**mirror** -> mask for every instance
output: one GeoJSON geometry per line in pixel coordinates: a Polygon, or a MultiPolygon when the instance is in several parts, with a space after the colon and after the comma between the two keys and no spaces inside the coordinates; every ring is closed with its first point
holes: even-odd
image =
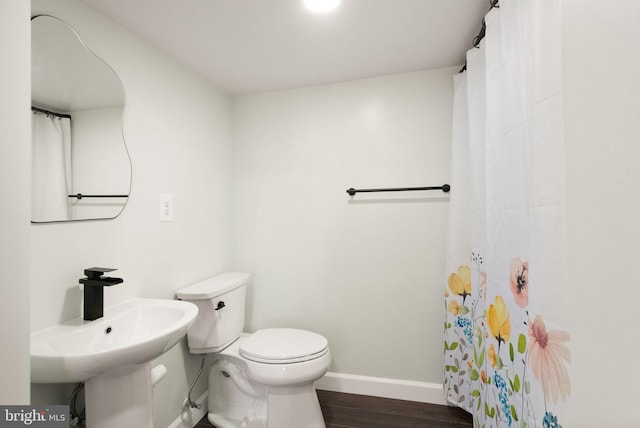
{"type": "Polygon", "coordinates": [[[60,19],[46,15],[32,17],[32,201],[31,222],[38,223],[116,218],[121,213],[127,203],[131,185],[132,168],[123,133],[124,91],[120,80],[112,68],[87,47],[73,28],[60,19]]]}

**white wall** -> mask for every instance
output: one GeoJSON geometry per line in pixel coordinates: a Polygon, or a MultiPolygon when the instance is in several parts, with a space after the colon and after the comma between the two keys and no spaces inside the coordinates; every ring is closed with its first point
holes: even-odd
{"type": "Polygon", "coordinates": [[[572,399],[576,427],[629,427],[638,423],[634,412],[640,400],[640,373],[635,364],[640,348],[638,344],[638,314],[640,266],[640,139],[640,53],[638,49],[640,5],[636,0],[605,2],[594,0],[563,0],[565,116],[567,152],[571,285],[573,299],[572,312],[573,372],[572,399]]]}
{"type": "MultiPolygon", "coordinates": [[[[114,275],[124,277],[125,283],[105,290],[106,305],[133,296],[173,298],[175,290],[197,280],[230,268],[232,262],[231,143],[229,98],[200,78],[141,42],[119,27],[76,0],[33,0],[33,12],[49,13],[68,22],[94,51],[113,67],[122,80],[126,92],[125,133],[133,164],[133,186],[130,200],[123,213],[116,220],[61,224],[35,225],[31,226],[32,268],[31,331],[80,315],[82,296],[77,286],[85,267],[102,266],[118,268],[114,275]],[[159,223],[159,193],[173,193],[175,222],[159,223]]],[[[154,417],[156,426],[167,426],[177,417],[200,360],[189,354],[183,342],[159,360],[169,368],[168,376],[154,388],[154,417]]],[[[34,400],[45,400],[50,397],[48,389],[34,386],[34,400]]],[[[193,396],[198,397],[205,389],[207,379],[203,376],[193,396]]]]}
{"type": "Polygon", "coordinates": [[[0,55],[4,64],[0,67],[0,126],[3,134],[0,143],[0,198],[3,202],[0,211],[0,305],[0,339],[2,343],[0,350],[0,404],[29,404],[29,230],[28,219],[30,208],[30,147],[31,129],[29,107],[30,81],[30,53],[29,2],[4,1],[0,2],[0,55]]]}
{"type": "Polygon", "coordinates": [[[348,196],[346,188],[425,186],[441,185],[449,180],[452,76],[458,70],[450,68],[234,98],[234,175],[236,194],[236,267],[254,274],[248,296],[248,329],[281,326],[304,328],[319,332],[329,339],[333,360],[331,371],[350,374],[442,383],[443,288],[448,199],[442,191],[348,196]]]}

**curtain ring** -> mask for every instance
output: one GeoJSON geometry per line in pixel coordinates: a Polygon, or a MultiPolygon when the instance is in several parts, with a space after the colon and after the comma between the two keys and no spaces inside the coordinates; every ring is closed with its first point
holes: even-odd
{"type": "Polygon", "coordinates": [[[481,41],[485,36],[486,32],[486,23],[484,17],[482,21],[482,26],[480,31],[478,35],[473,39],[473,47],[478,48],[481,41]]]}

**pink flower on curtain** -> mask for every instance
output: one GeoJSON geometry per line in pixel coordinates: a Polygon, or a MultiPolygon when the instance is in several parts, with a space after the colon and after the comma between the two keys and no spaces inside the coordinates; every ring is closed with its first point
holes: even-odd
{"type": "Polygon", "coordinates": [[[565,362],[570,362],[570,351],[564,343],[569,341],[570,337],[568,332],[555,330],[547,331],[546,326],[543,320],[540,316],[536,316],[533,322],[529,321],[529,364],[531,365],[534,376],[542,383],[544,392],[546,397],[551,397],[556,404],[560,395],[564,402],[570,394],[571,390],[570,379],[569,374],[565,366],[565,362]]]}
{"type": "Polygon", "coordinates": [[[529,266],[528,262],[522,262],[520,258],[515,258],[511,260],[510,269],[510,284],[515,303],[520,307],[525,308],[528,304],[528,289],[529,281],[528,276],[529,270],[529,266]]]}

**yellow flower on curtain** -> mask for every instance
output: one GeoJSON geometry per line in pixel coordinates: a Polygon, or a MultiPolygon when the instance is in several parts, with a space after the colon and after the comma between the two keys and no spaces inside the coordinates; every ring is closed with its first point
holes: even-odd
{"type": "Polygon", "coordinates": [[[491,364],[492,368],[495,368],[497,362],[496,355],[496,351],[493,343],[491,343],[487,354],[488,359],[491,364]]]}
{"type": "Polygon", "coordinates": [[[489,328],[492,335],[498,342],[498,351],[499,351],[501,342],[505,342],[509,341],[511,331],[510,316],[505,303],[501,296],[496,296],[494,303],[490,305],[486,312],[486,317],[489,328]]]}
{"type": "Polygon", "coordinates": [[[458,301],[452,300],[450,304],[448,306],[448,311],[452,313],[455,316],[457,316],[459,312],[459,306],[457,302],[458,301]]]}
{"type": "Polygon", "coordinates": [[[570,362],[570,351],[564,343],[569,341],[570,337],[568,332],[555,330],[547,331],[546,326],[542,318],[538,314],[533,322],[529,321],[529,364],[531,365],[534,376],[542,383],[544,392],[546,397],[551,397],[556,404],[560,395],[564,402],[570,394],[571,390],[570,377],[564,362],[570,362]]]}
{"type": "Polygon", "coordinates": [[[451,274],[448,281],[449,289],[455,294],[463,297],[463,305],[467,296],[471,295],[471,270],[469,266],[463,266],[458,267],[457,271],[451,274]]]}

